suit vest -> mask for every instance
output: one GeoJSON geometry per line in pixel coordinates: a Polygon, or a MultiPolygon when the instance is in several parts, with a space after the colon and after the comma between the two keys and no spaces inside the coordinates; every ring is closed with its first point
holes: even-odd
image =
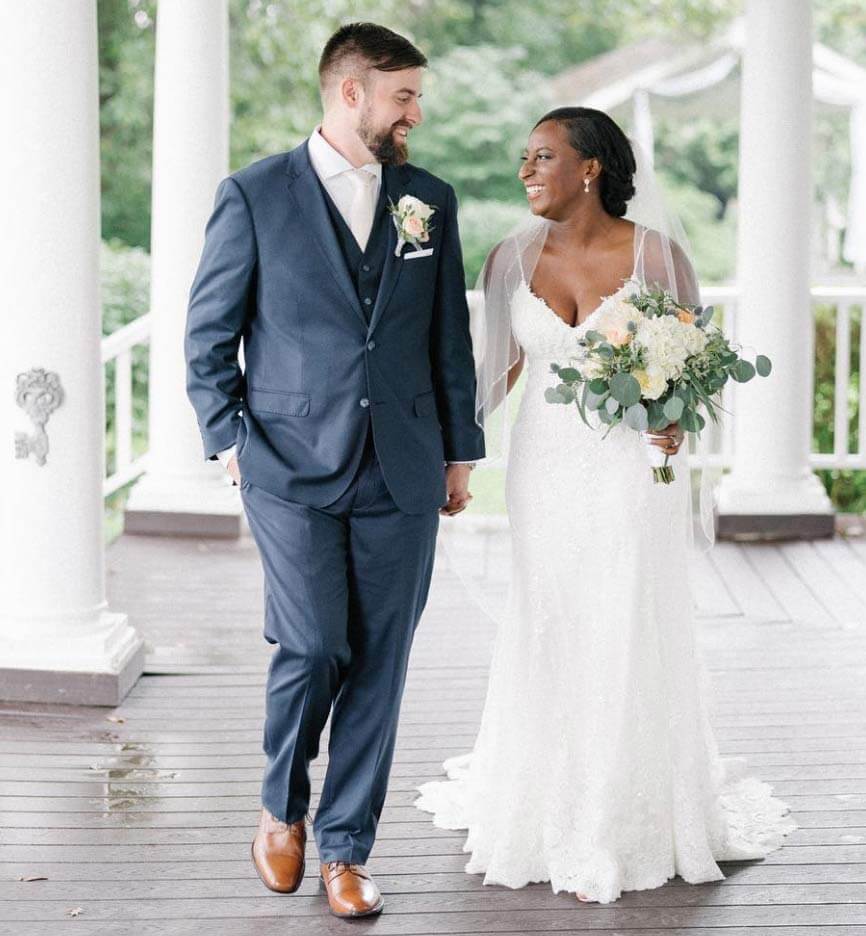
{"type": "Polygon", "coordinates": [[[389,227],[393,222],[388,211],[384,180],[382,180],[372,226],[366,247],[363,253],[351,230],[325,188],[317,178],[345,261],[361,303],[362,310],[369,323],[381,280],[387,251],[389,227]]]}

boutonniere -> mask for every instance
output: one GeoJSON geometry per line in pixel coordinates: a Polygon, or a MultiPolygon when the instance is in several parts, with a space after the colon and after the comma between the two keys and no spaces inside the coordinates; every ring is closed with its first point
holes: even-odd
{"type": "Polygon", "coordinates": [[[428,242],[432,228],[429,223],[430,218],[436,209],[411,195],[403,195],[395,206],[389,197],[388,209],[391,215],[397,230],[398,238],[395,254],[398,258],[403,247],[406,243],[412,244],[416,250],[420,250],[420,244],[428,242]]]}

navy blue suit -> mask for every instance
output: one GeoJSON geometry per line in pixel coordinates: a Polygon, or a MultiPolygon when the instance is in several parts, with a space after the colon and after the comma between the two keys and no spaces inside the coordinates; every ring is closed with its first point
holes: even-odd
{"type": "Polygon", "coordinates": [[[475,380],[455,199],[451,186],[414,166],[386,167],[369,241],[362,252],[312,169],[305,142],[295,150],[258,161],[221,181],[190,296],[185,341],[188,396],[195,410],[207,459],[236,442],[243,504],[262,559],[265,576],[265,638],[276,646],[269,668],[263,746],[268,756],[261,801],[277,817],[291,823],[304,815],[309,805],[308,761],[318,754],[319,736],[332,709],[328,768],[314,826],[321,860],[366,861],[384,801],[411,641],[429,592],[439,508],[447,502],[443,463],[484,457],[483,432],[474,417],[475,380]],[[434,206],[428,256],[406,259],[411,246],[395,257],[396,231],[386,207],[406,193],[434,206]],[[245,371],[240,370],[236,351],[243,336],[245,371]]]}

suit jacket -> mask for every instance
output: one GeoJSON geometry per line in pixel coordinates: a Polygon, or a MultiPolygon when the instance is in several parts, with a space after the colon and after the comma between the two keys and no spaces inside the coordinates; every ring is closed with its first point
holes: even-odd
{"type": "Polygon", "coordinates": [[[446,503],[444,461],[466,461],[484,457],[483,430],[474,417],[475,379],[454,188],[414,165],[384,166],[382,183],[394,204],[406,193],[434,206],[428,256],[410,259],[395,256],[397,229],[390,223],[388,249],[378,291],[366,317],[345,261],[304,142],[294,150],[265,158],[223,179],[217,190],[214,209],[206,228],[204,249],[190,292],[184,346],[187,365],[187,393],[196,413],[206,460],[236,442],[241,476],[275,495],[312,506],[330,505],[349,485],[359,464],[369,423],[385,483],[400,510],[418,514],[446,503]],[[236,353],[243,337],[245,369],[241,371],[236,353]]]}

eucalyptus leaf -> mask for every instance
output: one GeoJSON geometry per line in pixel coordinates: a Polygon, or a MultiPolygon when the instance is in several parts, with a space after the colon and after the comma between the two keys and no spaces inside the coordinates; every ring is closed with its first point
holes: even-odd
{"type": "Polygon", "coordinates": [[[731,369],[731,376],[737,381],[743,383],[752,379],[756,375],[755,367],[748,361],[741,359],[736,362],[731,369]]]}
{"type": "Polygon", "coordinates": [[[630,374],[622,372],[612,376],[610,380],[610,392],[613,397],[625,407],[631,406],[639,402],[641,395],[640,383],[630,374]]]}
{"type": "Polygon", "coordinates": [[[693,432],[697,430],[697,424],[696,413],[693,409],[686,407],[683,411],[678,421],[680,425],[684,430],[693,432]]]}
{"type": "Polygon", "coordinates": [[[609,398],[609,394],[606,389],[605,392],[601,394],[593,393],[591,389],[587,388],[584,397],[586,407],[591,410],[595,410],[599,409],[605,400],[609,398]]]}
{"type": "Polygon", "coordinates": [[[769,358],[764,355],[758,355],[756,358],[755,366],[758,374],[763,377],[769,376],[772,368],[772,364],[769,358]]]}
{"type": "Polygon", "coordinates": [[[678,421],[685,407],[684,402],[681,397],[673,396],[668,399],[664,405],[663,410],[665,416],[670,422],[674,422],[678,421]]]}
{"type": "Polygon", "coordinates": [[[560,394],[557,388],[549,387],[545,388],[544,395],[545,399],[548,403],[557,404],[565,403],[566,401],[560,394]]]}
{"type": "Polygon", "coordinates": [[[586,400],[589,393],[588,387],[584,383],[582,393],[578,393],[575,402],[580,416],[583,422],[590,428],[595,428],[589,422],[586,415],[586,400]]]}
{"type": "Polygon", "coordinates": [[[588,382],[589,390],[598,395],[605,394],[609,392],[608,382],[601,378],[594,378],[588,382]]]}
{"type": "Polygon", "coordinates": [[[648,416],[649,428],[655,430],[663,428],[670,422],[665,415],[663,405],[657,400],[649,401],[647,406],[648,410],[648,416]]]}
{"type": "Polygon", "coordinates": [[[606,341],[604,334],[594,330],[588,330],[584,336],[585,340],[589,343],[598,343],[606,341]]]}
{"type": "Polygon", "coordinates": [[[580,379],[580,374],[578,370],[572,367],[565,367],[559,369],[559,376],[562,381],[567,382],[572,382],[580,379]]]}
{"type": "Polygon", "coordinates": [[[643,431],[647,430],[649,425],[647,409],[639,402],[625,409],[624,420],[628,426],[637,431],[643,431]]]}
{"type": "Polygon", "coordinates": [[[604,407],[607,413],[612,416],[616,413],[619,408],[619,402],[612,396],[610,396],[605,400],[604,407]]]}

